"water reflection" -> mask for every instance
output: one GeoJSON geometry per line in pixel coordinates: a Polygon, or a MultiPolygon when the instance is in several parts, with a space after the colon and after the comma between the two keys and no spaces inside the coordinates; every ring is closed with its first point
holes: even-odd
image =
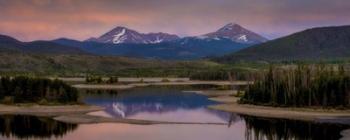
{"type": "Polygon", "coordinates": [[[182,88],[152,88],[138,88],[125,91],[85,91],[81,93],[83,101],[87,103],[106,107],[105,111],[95,113],[95,115],[102,115],[110,117],[121,117],[138,119],[161,120],[165,121],[212,122],[224,122],[228,125],[143,125],[121,124],[110,123],[90,124],[83,124],[79,125],[63,123],[47,118],[27,116],[16,116],[6,115],[0,116],[0,139],[35,139],[92,140],[116,139],[129,140],[143,139],[162,140],[230,140],[278,140],[282,139],[289,140],[302,140],[306,139],[315,140],[335,140],[341,138],[340,132],[345,129],[349,129],[349,126],[343,125],[298,121],[281,119],[270,119],[247,116],[242,116],[231,113],[209,110],[205,106],[215,104],[217,102],[210,101],[204,96],[192,93],[182,92],[182,88]]]}
{"type": "Polygon", "coordinates": [[[0,118],[0,133],[2,137],[10,138],[29,139],[29,138],[34,139],[42,139],[47,138],[45,139],[56,137],[56,138],[61,137],[77,128],[77,126],[78,125],[59,122],[49,118],[41,117],[28,116],[18,115],[1,115],[0,118]]]}
{"type": "MultiPolygon", "coordinates": [[[[183,87],[178,87],[174,88],[166,87],[158,88],[150,87],[148,88],[139,88],[123,91],[86,91],[82,93],[84,101],[87,103],[106,107],[106,111],[93,113],[91,114],[112,117],[140,119],[167,121],[196,122],[225,122],[228,126],[206,125],[160,125],[144,126],[107,124],[85,125],[71,136],[68,136],[67,139],[79,137],[78,133],[82,133],[91,131],[98,126],[105,136],[115,137],[119,137],[125,140],[132,139],[152,139],[156,140],[165,139],[183,139],[194,140],[198,139],[203,140],[211,139],[226,140],[278,140],[283,139],[287,140],[302,139],[318,140],[322,139],[333,140],[341,138],[340,132],[350,127],[345,125],[319,123],[279,119],[270,119],[247,116],[242,116],[225,112],[210,110],[205,107],[218,103],[208,100],[206,96],[185,92],[183,87]],[[123,132],[112,131],[114,130],[119,130],[123,132]]],[[[101,134],[96,133],[85,138],[89,139],[101,134]]],[[[245,87],[236,87],[240,89],[245,87]]]]}
{"type": "Polygon", "coordinates": [[[342,130],[349,129],[349,125],[335,124],[320,123],[312,122],[308,122],[292,120],[278,119],[272,119],[262,118],[247,116],[243,116],[244,120],[246,124],[246,140],[282,140],[280,139],[289,140],[337,140],[341,138],[341,134],[340,133],[342,130]]]}
{"type": "Polygon", "coordinates": [[[78,129],[73,133],[67,135],[64,140],[104,140],[116,139],[125,140],[244,140],[244,129],[240,129],[244,127],[244,123],[238,122],[229,128],[223,125],[141,125],[119,124],[113,124],[109,123],[103,124],[96,124],[80,125],[78,129]]]}
{"type": "Polygon", "coordinates": [[[89,140],[114,139],[115,138],[126,140],[145,139],[161,140],[165,139],[172,140],[211,140],[215,139],[220,140],[278,140],[282,139],[287,140],[336,140],[341,138],[340,133],[341,131],[349,128],[349,126],[344,125],[317,123],[279,119],[270,119],[247,116],[240,116],[243,118],[237,120],[236,114],[230,114],[228,127],[221,125],[142,125],[120,124],[107,123],[97,124],[91,124],[75,125],[58,122],[48,118],[25,116],[14,116],[8,115],[0,116],[0,132],[2,136],[0,139],[51,139],[74,140],[80,139],[89,140]]]}
{"type": "Polygon", "coordinates": [[[152,87],[148,88],[138,88],[130,90],[124,91],[119,91],[114,93],[116,94],[111,94],[111,91],[91,91],[91,90],[83,92],[83,101],[88,104],[103,106],[107,109],[103,112],[91,113],[95,115],[100,115],[110,117],[124,118],[145,119],[151,120],[174,121],[199,122],[226,122],[230,119],[230,114],[225,112],[210,110],[205,107],[209,105],[217,104],[217,102],[212,101],[208,100],[206,96],[200,95],[194,93],[182,92],[183,89],[175,88],[155,88],[152,87]]]}

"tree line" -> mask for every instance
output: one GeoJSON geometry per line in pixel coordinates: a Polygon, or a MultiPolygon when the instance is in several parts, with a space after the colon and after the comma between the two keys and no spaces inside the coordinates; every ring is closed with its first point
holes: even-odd
{"type": "Polygon", "coordinates": [[[245,103],[263,105],[282,106],[305,107],[317,106],[326,107],[349,107],[350,101],[350,77],[343,66],[336,66],[312,65],[300,65],[293,68],[276,68],[272,66],[258,78],[255,80],[254,84],[248,86],[243,97],[241,98],[240,103],[245,103]]]}
{"type": "Polygon", "coordinates": [[[234,70],[209,70],[205,71],[195,72],[189,74],[188,77],[192,80],[203,80],[218,81],[237,80],[248,80],[248,81],[252,79],[252,77],[255,77],[255,72],[248,71],[234,70]]]}
{"type": "Polygon", "coordinates": [[[40,78],[36,78],[20,76],[18,77],[0,77],[0,99],[1,103],[5,103],[9,104],[14,103],[37,103],[41,104],[60,103],[78,103],[78,92],[76,88],[74,88],[60,80],[52,80],[40,78]]]}

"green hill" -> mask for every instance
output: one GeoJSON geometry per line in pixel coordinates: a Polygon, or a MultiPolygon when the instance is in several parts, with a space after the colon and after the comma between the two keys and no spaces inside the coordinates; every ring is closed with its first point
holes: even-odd
{"type": "Polygon", "coordinates": [[[338,27],[330,27],[316,28],[310,29],[287,36],[250,47],[239,51],[232,54],[217,58],[215,59],[220,62],[226,62],[226,63],[238,61],[282,61],[305,60],[328,60],[350,58],[350,26],[340,26],[338,27]]]}
{"type": "Polygon", "coordinates": [[[16,53],[0,53],[0,74],[8,74],[12,75],[23,74],[34,74],[42,76],[46,75],[49,76],[55,75],[60,76],[85,76],[85,74],[111,75],[126,76],[166,76],[172,76],[176,77],[183,76],[187,76],[191,72],[196,72],[202,70],[209,70],[223,67],[223,65],[207,61],[173,61],[159,60],[141,59],[121,57],[107,56],[79,55],[58,55],[46,54],[48,55],[40,54],[16,53]]]}
{"type": "Polygon", "coordinates": [[[55,55],[60,54],[75,54],[73,55],[79,54],[77,55],[90,54],[86,52],[80,49],[80,48],[64,45],[50,41],[40,41],[26,42],[22,42],[11,37],[3,35],[0,34],[0,52],[3,53],[19,53],[40,54],[51,54],[55,55]]]}

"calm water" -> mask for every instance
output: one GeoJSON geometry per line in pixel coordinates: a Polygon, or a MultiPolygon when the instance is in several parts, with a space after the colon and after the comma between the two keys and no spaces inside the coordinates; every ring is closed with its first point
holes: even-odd
{"type": "Polygon", "coordinates": [[[342,125],[318,123],[314,123],[299,121],[295,121],[280,119],[271,119],[243,116],[224,112],[209,110],[204,107],[218,103],[210,101],[204,96],[199,95],[192,93],[182,92],[183,88],[140,88],[124,91],[82,91],[82,100],[87,103],[107,107],[104,111],[89,113],[92,115],[98,115],[108,117],[169,121],[182,122],[216,122],[225,123],[225,125],[136,125],[107,123],[82,125],[69,124],[56,121],[49,118],[42,118],[27,116],[0,116],[0,139],[52,139],[75,140],[108,140],[112,139],[131,140],[238,140],[271,139],[275,140],[284,139],[298,139],[333,140],[341,138],[340,132],[350,127],[342,125]]]}
{"type": "Polygon", "coordinates": [[[211,105],[217,104],[216,102],[208,100],[206,96],[199,95],[194,93],[182,92],[181,89],[157,88],[139,88],[131,90],[116,93],[105,91],[89,91],[84,94],[83,97],[84,102],[100,106],[104,106],[106,109],[105,111],[89,113],[92,115],[98,115],[107,117],[122,118],[142,119],[151,120],[170,121],[181,122],[216,122],[223,123],[228,122],[231,114],[229,113],[211,110],[207,109],[206,106],[211,105]]]}

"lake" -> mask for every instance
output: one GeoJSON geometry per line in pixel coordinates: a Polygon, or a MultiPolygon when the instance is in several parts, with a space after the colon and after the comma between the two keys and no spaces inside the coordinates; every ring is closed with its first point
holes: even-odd
{"type": "Polygon", "coordinates": [[[92,115],[117,118],[125,118],[162,121],[181,122],[214,123],[223,123],[214,125],[200,124],[185,124],[177,125],[173,124],[151,125],[140,125],[109,123],[91,124],[72,124],[59,122],[49,118],[41,117],[10,115],[4,115],[0,116],[0,139],[51,139],[74,140],[108,140],[112,139],[131,140],[226,140],[256,140],[270,139],[274,140],[285,139],[311,139],[318,140],[322,139],[331,140],[336,140],[341,138],[340,132],[350,127],[346,125],[323,123],[317,123],[280,119],[270,119],[247,116],[243,116],[235,114],[207,109],[206,106],[218,104],[217,102],[211,101],[205,96],[183,91],[196,89],[213,88],[205,86],[198,86],[196,87],[153,87],[137,88],[123,91],[103,90],[81,90],[81,99],[84,103],[106,107],[104,111],[88,113],[92,115]]]}

